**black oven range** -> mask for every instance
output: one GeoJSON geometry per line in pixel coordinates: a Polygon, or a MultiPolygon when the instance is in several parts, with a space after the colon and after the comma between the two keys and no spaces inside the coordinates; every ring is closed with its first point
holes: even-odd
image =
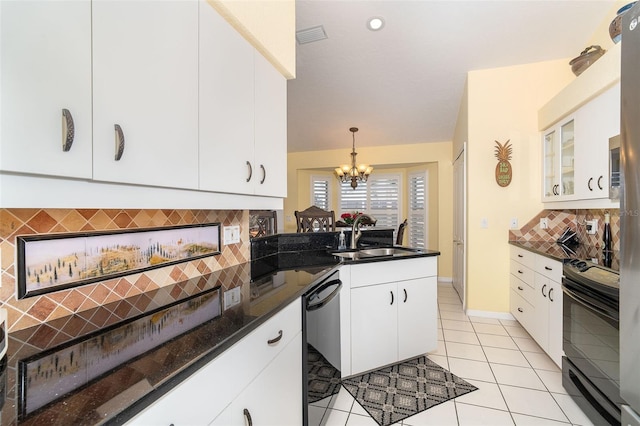
{"type": "Polygon", "coordinates": [[[620,395],[619,330],[619,272],[588,261],[574,259],[564,264],[562,286],[564,295],[563,302],[563,349],[565,353],[562,364],[563,386],[594,424],[602,425],[606,424],[621,425],[621,404],[624,403],[620,395]]]}

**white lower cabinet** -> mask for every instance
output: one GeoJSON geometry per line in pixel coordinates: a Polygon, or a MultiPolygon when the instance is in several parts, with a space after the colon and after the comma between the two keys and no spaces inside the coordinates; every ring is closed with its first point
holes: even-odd
{"type": "Polygon", "coordinates": [[[276,358],[211,424],[221,426],[270,425],[274,426],[285,425],[302,425],[302,410],[297,408],[302,406],[302,358],[300,352],[303,334],[299,333],[276,358]]]}
{"type": "Polygon", "coordinates": [[[237,419],[236,406],[241,405],[249,410],[256,424],[301,424],[302,412],[302,384],[301,299],[297,299],[188,378],[177,385],[130,421],[130,425],[204,425],[213,423],[222,425],[245,424],[237,421],[225,423],[222,419],[237,419]],[[301,420],[283,423],[274,421],[276,416],[301,420]]]}
{"type": "Polygon", "coordinates": [[[562,291],[561,287],[562,263],[534,253],[515,247],[511,247],[510,308],[512,314],[556,364],[560,367],[562,359],[562,291]]]}
{"type": "Polygon", "coordinates": [[[351,269],[350,314],[350,335],[351,367],[350,374],[356,374],[427,353],[437,348],[437,257],[354,265],[351,269]]]}

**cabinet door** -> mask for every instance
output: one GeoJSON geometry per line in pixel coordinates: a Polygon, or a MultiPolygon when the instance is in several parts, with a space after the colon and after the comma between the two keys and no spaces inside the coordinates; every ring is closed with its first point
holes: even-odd
{"type": "Polygon", "coordinates": [[[575,143],[575,123],[573,119],[560,124],[560,164],[561,168],[560,191],[561,198],[571,198],[575,193],[575,143]]]}
{"type": "Polygon", "coordinates": [[[549,314],[549,306],[548,295],[550,288],[550,280],[546,277],[537,273],[535,275],[535,297],[534,301],[535,311],[535,319],[532,323],[529,331],[540,347],[547,351],[548,346],[549,314]]]}
{"type": "Polygon", "coordinates": [[[196,189],[198,185],[198,33],[198,2],[194,0],[153,2],[135,1],[93,1],[93,61],[94,115],[93,138],[94,144],[93,175],[96,180],[196,189]],[[120,159],[116,161],[117,147],[115,125],[121,126],[124,138],[124,150],[120,159]]]}
{"type": "Polygon", "coordinates": [[[543,132],[543,201],[550,201],[559,196],[559,179],[558,175],[559,171],[559,160],[557,134],[556,128],[543,132]]]}
{"type": "Polygon", "coordinates": [[[549,323],[548,332],[548,343],[547,352],[553,361],[559,366],[561,366],[563,351],[562,346],[563,334],[563,294],[561,284],[550,280],[549,283],[550,286],[547,294],[547,298],[549,303],[548,318],[549,323]]]}
{"type": "Polygon", "coordinates": [[[407,281],[403,281],[398,283],[398,359],[402,360],[421,355],[437,348],[437,277],[430,277],[407,281]]]}
{"type": "Polygon", "coordinates": [[[247,424],[266,425],[302,425],[302,333],[298,334],[287,346],[262,372],[211,424],[223,426],[243,426],[247,424]]]}
{"type": "Polygon", "coordinates": [[[287,197],[287,181],[287,90],[286,79],[256,50],[255,57],[255,166],[254,170],[256,182],[255,193],[261,195],[287,197]]]}
{"type": "Polygon", "coordinates": [[[200,4],[199,119],[199,159],[200,189],[223,192],[253,194],[255,183],[259,175],[254,159],[254,48],[205,1],[200,4]]]}
{"type": "Polygon", "coordinates": [[[91,1],[0,1],[1,81],[0,169],[9,171],[82,178],[92,178],[91,157],[92,153],[91,126],[91,1]],[[67,139],[63,134],[66,121],[63,117],[63,109],[68,110],[73,121],[74,138],[69,151],[63,151],[63,144],[67,139]]]}
{"type": "Polygon", "coordinates": [[[397,296],[397,283],[390,283],[357,288],[351,290],[351,337],[352,375],[376,368],[397,361],[398,347],[398,314],[397,306],[402,300],[397,296]]]}
{"type": "Polygon", "coordinates": [[[576,153],[576,161],[579,166],[576,177],[577,192],[578,198],[585,199],[608,198],[609,194],[609,138],[618,135],[620,131],[620,87],[618,83],[585,105],[576,112],[576,140],[580,140],[580,146],[576,153]]]}

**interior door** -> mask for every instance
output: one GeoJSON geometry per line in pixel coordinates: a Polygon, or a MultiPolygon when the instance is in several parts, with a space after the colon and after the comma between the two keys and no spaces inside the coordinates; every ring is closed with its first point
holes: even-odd
{"type": "Polygon", "coordinates": [[[465,162],[466,154],[465,145],[462,150],[455,160],[453,165],[454,185],[454,212],[453,235],[453,285],[459,296],[463,304],[463,308],[466,309],[466,278],[465,274],[466,268],[466,252],[465,248],[466,232],[466,167],[465,162]]]}

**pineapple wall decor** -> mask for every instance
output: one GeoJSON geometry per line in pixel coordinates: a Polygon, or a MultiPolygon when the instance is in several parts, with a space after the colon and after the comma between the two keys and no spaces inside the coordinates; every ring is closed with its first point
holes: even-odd
{"type": "Polygon", "coordinates": [[[511,183],[512,177],[512,167],[509,161],[511,159],[512,151],[512,145],[510,145],[510,140],[502,144],[496,140],[495,156],[498,160],[498,163],[495,169],[495,176],[497,184],[502,187],[506,187],[511,183]]]}

